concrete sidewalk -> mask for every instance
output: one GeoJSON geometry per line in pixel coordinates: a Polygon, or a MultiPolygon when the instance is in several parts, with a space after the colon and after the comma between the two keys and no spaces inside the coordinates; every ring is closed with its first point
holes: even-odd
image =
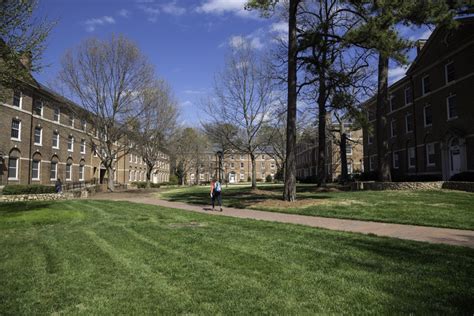
{"type": "Polygon", "coordinates": [[[118,194],[104,194],[97,197],[100,199],[104,199],[135,202],[185,210],[190,211],[215,215],[287,223],[296,224],[333,230],[367,234],[433,243],[462,246],[474,248],[474,231],[411,225],[395,224],[365,221],[330,218],[261,211],[247,209],[225,208],[223,212],[211,211],[209,206],[201,206],[163,200],[149,196],[133,196],[129,195],[121,196],[118,194]]]}

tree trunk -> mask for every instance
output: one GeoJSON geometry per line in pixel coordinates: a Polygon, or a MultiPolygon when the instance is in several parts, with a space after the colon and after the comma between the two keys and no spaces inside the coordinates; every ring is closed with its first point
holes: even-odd
{"type": "Polygon", "coordinates": [[[150,188],[151,175],[153,168],[148,165],[147,164],[146,180],[146,188],[150,188]]]}
{"type": "Polygon", "coordinates": [[[376,111],[376,131],[377,153],[377,167],[379,180],[385,182],[390,182],[391,180],[390,162],[387,155],[388,151],[388,137],[386,113],[388,105],[388,78],[389,58],[382,53],[379,54],[378,77],[378,85],[376,111]]]}
{"type": "Polygon", "coordinates": [[[299,0],[289,0],[289,27],[288,50],[288,96],[287,105],[288,109],[287,114],[287,132],[285,172],[284,200],[288,201],[292,201],[296,200],[296,125],[297,103],[297,38],[296,21],[297,9],[299,0]]]}
{"type": "MultiPolygon", "coordinates": [[[[348,179],[347,160],[347,154],[346,150],[347,144],[347,136],[344,130],[342,129],[341,129],[342,133],[341,132],[340,146],[340,150],[341,170],[341,178],[340,182],[344,184],[345,183],[346,183],[348,179]]],[[[341,123],[342,128],[343,128],[343,123],[341,123]]]]}
{"type": "Polygon", "coordinates": [[[319,110],[318,127],[318,151],[317,180],[318,186],[325,186],[327,181],[326,164],[326,108],[325,99],[326,91],[325,82],[325,78],[320,76],[321,80],[319,85],[318,106],[319,110]]]}
{"type": "Polygon", "coordinates": [[[115,191],[114,190],[114,170],[112,165],[111,165],[107,167],[108,177],[108,190],[111,192],[115,191]]]}
{"type": "Polygon", "coordinates": [[[252,170],[252,189],[256,189],[257,188],[256,179],[256,161],[255,156],[254,154],[250,154],[252,170]]]}

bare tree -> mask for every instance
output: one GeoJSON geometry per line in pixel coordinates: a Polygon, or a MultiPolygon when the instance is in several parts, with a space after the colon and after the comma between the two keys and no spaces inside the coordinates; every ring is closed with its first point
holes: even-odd
{"type": "Polygon", "coordinates": [[[163,153],[167,152],[172,138],[177,131],[178,110],[176,101],[172,94],[171,89],[165,81],[161,80],[155,80],[149,88],[144,91],[139,97],[139,102],[140,106],[143,110],[136,123],[137,128],[134,139],[138,153],[140,154],[147,167],[146,178],[147,183],[146,186],[150,187],[151,176],[153,171],[163,159],[163,153]]]}
{"type": "Polygon", "coordinates": [[[273,105],[274,99],[272,80],[265,75],[268,71],[266,64],[262,63],[249,42],[244,40],[238,47],[234,48],[227,57],[225,69],[217,75],[213,98],[209,98],[205,106],[205,111],[212,119],[214,123],[219,123],[223,127],[219,131],[233,148],[250,156],[252,167],[252,188],[256,188],[256,153],[261,146],[259,135],[261,128],[266,122],[273,105]]]}
{"type": "Polygon", "coordinates": [[[96,131],[96,135],[90,134],[90,145],[100,159],[108,174],[108,189],[114,191],[114,163],[130,151],[131,145],[128,136],[132,128],[130,124],[143,112],[143,106],[138,102],[141,94],[148,89],[153,78],[153,68],[134,43],[122,36],[113,36],[109,39],[103,41],[95,38],[87,39],[76,48],[69,50],[62,59],[62,67],[59,76],[73,95],[78,98],[89,114],[87,118],[93,125],[96,131]]]}
{"type": "Polygon", "coordinates": [[[45,47],[45,41],[56,22],[50,22],[45,19],[33,16],[37,6],[37,0],[4,0],[0,2],[0,96],[4,97],[6,87],[14,87],[17,81],[31,81],[30,71],[38,71],[42,68],[41,57],[45,47]]]}

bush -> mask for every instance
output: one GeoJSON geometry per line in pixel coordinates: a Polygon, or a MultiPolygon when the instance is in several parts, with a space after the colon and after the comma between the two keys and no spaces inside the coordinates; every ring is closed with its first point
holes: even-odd
{"type": "Polygon", "coordinates": [[[355,180],[358,181],[377,181],[378,179],[378,175],[377,171],[367,171],[369,172],[364,172],[359,175],[354,177],[355,180]]]}
{"type": "Polygon", "coordinates": [[[247,182],[251,182],[252,180],[250,176],[247,177],[247,182]]]}
{"type": "Polygon", "coordinates": [[[53,186],[42,185],[36,184],[32,184],[34,185],[6,185],[3,189],[3,191],[2,191],[4,195],[10,195],[31,194],[40,194],[55,193],[55,187],[53,186]]]}
{"type": "Polygon", "coordinates": [[[266,178],[266,182],[269,183],[273,182],[273,179],[271,175],[267,175],[266,178]]]}
{"type": "Polygon", "coordinates": [[[451,181],[470,182],[474,182],[474,172],[470,171],[472,172],[462,172],[454,175],[448,180],[451,181]]]}
{"type": "Polygon", "coordinates": [[[169,185],[177,185],[178,183],[178,177],[175,175],[170,175],[169,180],[167,183],[169,185]]]}
{"type": "MultiPolygon", "coordinates": [[[[146,182],[132,182],[131,184],[135,186],[140,189],[146,188],[146,182]]],[[[152,183],[150,183],[150,188],[160,188],[160,184],[152,183]]]]}

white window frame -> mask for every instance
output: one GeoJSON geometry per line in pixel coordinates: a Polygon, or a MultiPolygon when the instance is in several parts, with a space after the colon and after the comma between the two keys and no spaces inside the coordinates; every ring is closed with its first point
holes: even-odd
{"type": "Polygon", "coordinates": [[[21,109],[22,109],[22,107],[23,93],[19,90],[14,90],[13,93],[12,105],[13,107],[17,107],[18,106],[14,105],[15,101],[14,103],[15,98],[15,94],[16,91],[20,93],[19,99],[19,103],[18,108],[21,109]]]}
{"type": "Polygon", "coordinates": [[[240,173],[240,180],[245,180],[245,174],[244,173],[240,173]]]}
{"type": "Polygon", "coordinates": [[[436,165],[436,161],[432,163],[429,162],[429,158],[430,154],[429,148],[431,148],[433,149],[433,153],[431,154],[435,155],[436,154],[435,147],[435,143],[428,143],[425,145],[426,155],[426,166],[428,167],[432,167],[436,165]]]}
{"type": "Polygon", "coordinates": [[[57,180],[58,176],[58,162],[55,162],[51,161],[50,167],[51,165],[50,172],[50,180],[57,180]],[[55,172],[55,177],[53,178],[51,177],[51,173],[53,164],[55,165],[54,174],[55,172]]]}
{"type": "Polygon", "coordinates": [[[235,167],[234,163],[232,161],[231,163],[230,166],[231,164],[231,169],[234,169],[235,167]]]}
{"type": "Polygon", "coordinates": [[[80,148],[80,153],[82,154],[86,154],[86,143],[85,139],[81,139],[80,148]]]}
{"type": "Polygon", "coordinates": [[[37,126],[37,127],[34,128],[34,138],[33,136],[34,141],[34,145],[38,146],[42,146],[42,138],[43,128],[37,126]],[[36,142],[36,130],[39,129],[40,133],[39,138],[39,142],[36,142]]]}
{"type": "Polygon", "coordinates": [[[133,181],[132,180],[132,172],[130,169],[129,174],[129,182],[133,181]]]}
{"type": "Polygon", "coordinates": [[[393,112],[393,99],[396,97],[392,94],[390,94],[389,97],[389,106],[390,112],[393,112]]]}
{"type": "Polygon", "coordinates": [[[391,138],[395,138],[397,136],[396,131],[396,120],[391,120],[390,126],[390,130],[391,138]]]}
{"type": "MultiPolygon", "coordinates": [[[[18,126],[18,136],[17,138],[13,137],[11,137],[11,140],[20,141],[21,141],[21,127],[22,123],[20,119],[13,118],[12,120],[12,124],[11,129],[12,131],[13,127],[13,121],[17,121],[19,123],[18,126]]],[[[10,132],[10,137],[11,135],[11,131],[10,132]]]]}
{"type": "Polygon", "coordinates": [[[405,121],[406,133],[412,133],[413,131],[413,123],[411,119],[410,121],[412,124],[412,129],[410,130],[408,130],[409,123],[408,125],[409,120],[408,118],[414,114],[411,113],[406,113],[405,116],[405,121]]]}
{"type": "MultiPolygon", "coordinates": [[[[424,127],[430,127],[432,126],[432,122],[429,124],[427,124],[426,119],[426,109],[427,107],[431,107],[431,104],[428,104],[423,107],[423,115],[424,123],[424,127]]],[[[433,122],[433,113],[431,113],[431,119],[433,122]]]]}
{"type": "MultiPolygon", "coordinates": [[[[453,95],[449,95],[446,99],[447,115],[447,120],[453,120],[458,118],[457,114],[456,116],[450,116],[450,112],[449,101],[451,98],[456,98],[456,94],[451,94],[453,95]]],[[[457,112],[457,108],[456,106],[456,110],[457,112]]]]}
{"type": "Polygon", "coordinates": [[[32,162],[32,180],[37,181],[39,181],[41,176],[41,160],[37,160],[33,159],[32,162]],[[38,169],[37,167],[38,173],[38,177],[33,177],[33,171],[34,163],[37,162],[38,164],[38,169]]]}
{"type": "Polygon", "coordinates": [[[59,123],[60,123],[60,118],[61,112],[59,107],[55,107],[53,111],[53,121],[59,123]],[[56,113],[57,110],[57,120],[55,119],[56,113]]]}
{"type": "Polygon", "coordinates": [[[79,165],[79,181],[84,181],[84,165],[79,165]]]}
{"type": "Polygon", "coordinates": [[[44,109],[44,104],[42,100],[35,100],[35,101],[33,105],[33,114],[38,116],[43,117],[44,109]],[[41,114],[36,114],[36,106],[39,102],[41,105],[41,114]]]}
{"type": "Polygon", "coordinates": [[[368,145],[374,144],[373,143],[373,135],[370,135],[369,131],[367,134],[367,141],[368,145]]]}
{"type": "Polygon", "coordinates": [[[14,180],[12,181],[19,180],[19,170],[20,158],[10,157],[8,157],[8,180],[14,180]],[[15,160],[15,177],[10,177],[10,162],[11,160],[15,160]]]}
{"type": "Polygon", "coordinates": [[[81,121],[81,129],[82,131],[86,131],[87,127],[87,121],[83,119],[81,121]]]}
{"type": "Polygon", "coordinates": [[[374,159],[375,160],[376,156],[372,155],[373,156],[369,156],[369,171],[374,171],[375,169],[375,165],[374,167],[375,161],[373,162],[372,159],[374,159]]]}
{"type": "Polygon", "coordinates": [[[408,161],[407,164],[409,169],[412,169],[416,167],[416,149],[415,147],[411,147],[407,149],[407,157],[408,161]],[[412,156],[415,160],[415,165],[413,165],[412,166],[411,161],[412,156]],[[413,157],[412,155],[413,153],[413,157]]]}
{"type": "Polygon", "coordinates": [[[353,167],[352,162],[348,162],[347,165],[347,172],[348,174],[352,174],[353,172],[353,167]]]}
{"type": "Polygon", "coordinates": [[[447,63],[446,63],[444,68],[445,72],[445,83],[446,85],[454,81],[456,80],[454,78],[452,81],[448,81],[448,71],[447,69],[449,65],[454,64],[454,62],[452,61],[447,63]]]}
{"type": "Polygon", "coordinates": [[[68,119],[68,124],[69,126],[74,128],[75,118],[74,114],[72,113],[70,113],[68,119]]]}
{"type": "Polygon", "coordinates": [[[425,80],[427,77],[429,81],[429,75],[424,75],[421,80],[422,86],[422,94],[423,96],[426,95],[432,91],[425,91],[425,80]]]}
{"type": "Polygon", "coordinates": [[[74,136],[68,136],[67,151],[69,152],[73,152],[74,150],[74,136]],[[69,145],[71,145],[70,149],[69,146],[69,145]]]}
{"type": "Polygon", "coordinates": [[[400,156],[398,150],[397,152],[393,151],[395,152],[392,152],[392,165],[393,169],[399,169],[400,167],[400,156]],[[395,158],[396,156],[396,160],[395,158]],[[396,161],[396,165],[395,163],[396,161]]]}
{"type": "Polygon", "coordinates": [[[352,144],[348,144],[346,142],[346,155],[350,155],[350,157],[353,153],[353,149],[352,144]],[[347,152],[348,146],[349,145],[350,147],[350,152],[347,152]]]}
{"type": "Polygon", "coordinates": [[[72,181],[72,164],[70,164],[66,163],[66,170],[65,168],[66,177],[65,175],[66,181],[72,181]],[[69,178],[68,175],[68,167],[69,169],[69,178]]]}
{"type": "Polygon", "coordinates": [[[410,86],[406,86],[408,87],[405,87],[404,91],[405,101],[405,105],[409,105],[412,104],[413,96],[413,92],[412,95],[409,102],[407,102],[407,91],[411,91],[411,87],[410,86]]]}
{"type": "Polygon", "coordinates": [[[55,149],[59,149],[59,143],[60,141],[59,132],[53,131],[53,137],[56,137],[56,140],[57,146],[54,146],[54,143],[52,143],[52,148],[55,149]]]}

